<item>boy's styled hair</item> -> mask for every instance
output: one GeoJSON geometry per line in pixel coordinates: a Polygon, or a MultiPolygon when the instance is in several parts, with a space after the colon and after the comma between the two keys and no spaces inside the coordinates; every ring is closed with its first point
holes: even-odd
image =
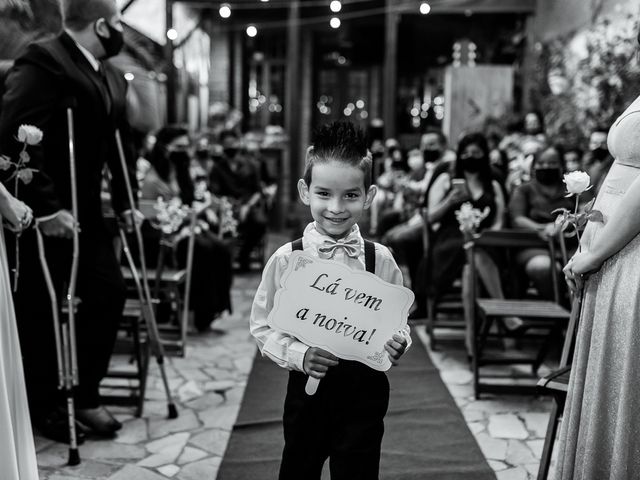
{"type": "Polygon", "coordinates": [[[335,161],[358,168],[364,172],[365,192],[369,189],[372,183],[371,173],[372,169],[372,156],[367,147],[367,139],[363,130],[352,123],[347,121],[338,121],[320,126],[314,133],[312,145],[307,149],[305,169],[303,179],[307,186],[311,185],[313,165],[335,161]]]}
{"type": "Polygon", "coordinates": [[[118,11],[115,0],[63,0],[63,12],[64,26],[70,29],[78,31],[83,29],[93,22],[101,18],[108,20],[115,15],[118,11]]]}

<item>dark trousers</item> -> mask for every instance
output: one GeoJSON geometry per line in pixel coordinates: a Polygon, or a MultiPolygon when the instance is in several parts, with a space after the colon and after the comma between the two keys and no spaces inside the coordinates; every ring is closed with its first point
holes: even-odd
{"type": "MultiPolygon", "coordinates": [[[[103,230],[93,231],[86,229],[81,232],[79,267],[76,294],[80,299],[76,320],[76,339],[79,374],[79,385],[75,390],[76,408],[93,408],[100,405],[99,384],[107,372],[125,299],[125,286],[115,254],[111,237],[103,230]]],[[[20,274],[18,291],[14,295],[15,307],[22,353],[28,397],[32,417],[36,423],[51,412],[60,403],[61,397],[57,387],[58,383],[56,352],[51,304],[38,256],[35,232],[31,231],[24,233],[20,239],[20,274]]],[[[72,245],[70,240],[45,238],[46,255],[60,306],[65,295],[70,273],[72,245]]],[[[13,255],[13,246],[7,250],[13,255]]]]}
{"type": "Polygon", "coordinates": [[[285,443],[280,471],[279,480],[320,480],[324,462],[329,458],[332,480],[378,480],[380,452],[384,428],[383,420],[388,407],[389,393],[389,384],[385,373],[376,371],[358,362],[341,360],[338,366],[330,368],[325,378],[321,380],[315,396],[308,396],[304,391],[308,376],[298,372],[290,372],[284,411],[284,431],[285,443]]]}

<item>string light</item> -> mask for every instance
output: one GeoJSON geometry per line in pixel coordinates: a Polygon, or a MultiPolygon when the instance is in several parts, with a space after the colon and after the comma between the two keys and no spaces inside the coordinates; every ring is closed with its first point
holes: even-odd
{"type": "Polygon", "coordinates": [[[419,9],[421,14],[426,15],[430,13],[431,9],[431,7],[429,3],[427,2],[422,2],[419,9]]]}
{"type": "Polygon", "coordinates": [[[246,29],[246,34],[250,37],[254,37],[257,35],[258,31],[255,25],[249,25],[246,29]]]}
{"type": "Polygon", "coordinates": [[[336,0],[332,0],[330,4],[330,10],[335,13],[337,13],[342,9],[342,5],[340,1],[336,0]]]}
{"type": "Polygon", "coordinates": [[[168,30],[166,34],[168,39],[173,41],[177,39],[178,35],[177,31],[174,29],[172,28],[168,30]]]}
{"type": "Polygon", "coordinates": [[[339,18],[337,17],[332,17],[330,21],[330,26],[335,29],[339,28],[341,24],[341,22],[339,18]]]}
{"type": "Polygon", "coordinates": [[[225,18],[229,18],[231,15],[231,10],[230,5],[225,3],[221,5],[219,9],[219,13],[220,17],[225,18]]]}

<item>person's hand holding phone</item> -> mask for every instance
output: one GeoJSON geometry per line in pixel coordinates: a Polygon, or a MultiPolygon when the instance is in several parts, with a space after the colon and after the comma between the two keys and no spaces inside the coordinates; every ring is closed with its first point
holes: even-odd
{"type": "Polygon", "coordinates": [[[454,206],[458,205],[470,199],[470,197],[465,179],[452,179],[452,187],[450,192],[447,198],[449,205],[454,206]]]}

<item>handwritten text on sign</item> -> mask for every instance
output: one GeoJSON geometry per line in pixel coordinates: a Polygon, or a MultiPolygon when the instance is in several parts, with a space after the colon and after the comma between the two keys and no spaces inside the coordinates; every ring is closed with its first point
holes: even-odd
{"type": "Polygon", "coordinates": [[[383,346],[393,335],[406,326],[408,312],[415,296],[410,290],[384,281],[369,272],[352,269],[340,262],[320,259],[300,251],[294,251],[291,256],[288,267],[281,280],[281,287],[275,294],[274,305],[267,319],[272,327],[297,338],[309,346],[322,348],[341,358],[359,361],[377,370],[383,371],[390,368],[391,363],[383,346]]]}

